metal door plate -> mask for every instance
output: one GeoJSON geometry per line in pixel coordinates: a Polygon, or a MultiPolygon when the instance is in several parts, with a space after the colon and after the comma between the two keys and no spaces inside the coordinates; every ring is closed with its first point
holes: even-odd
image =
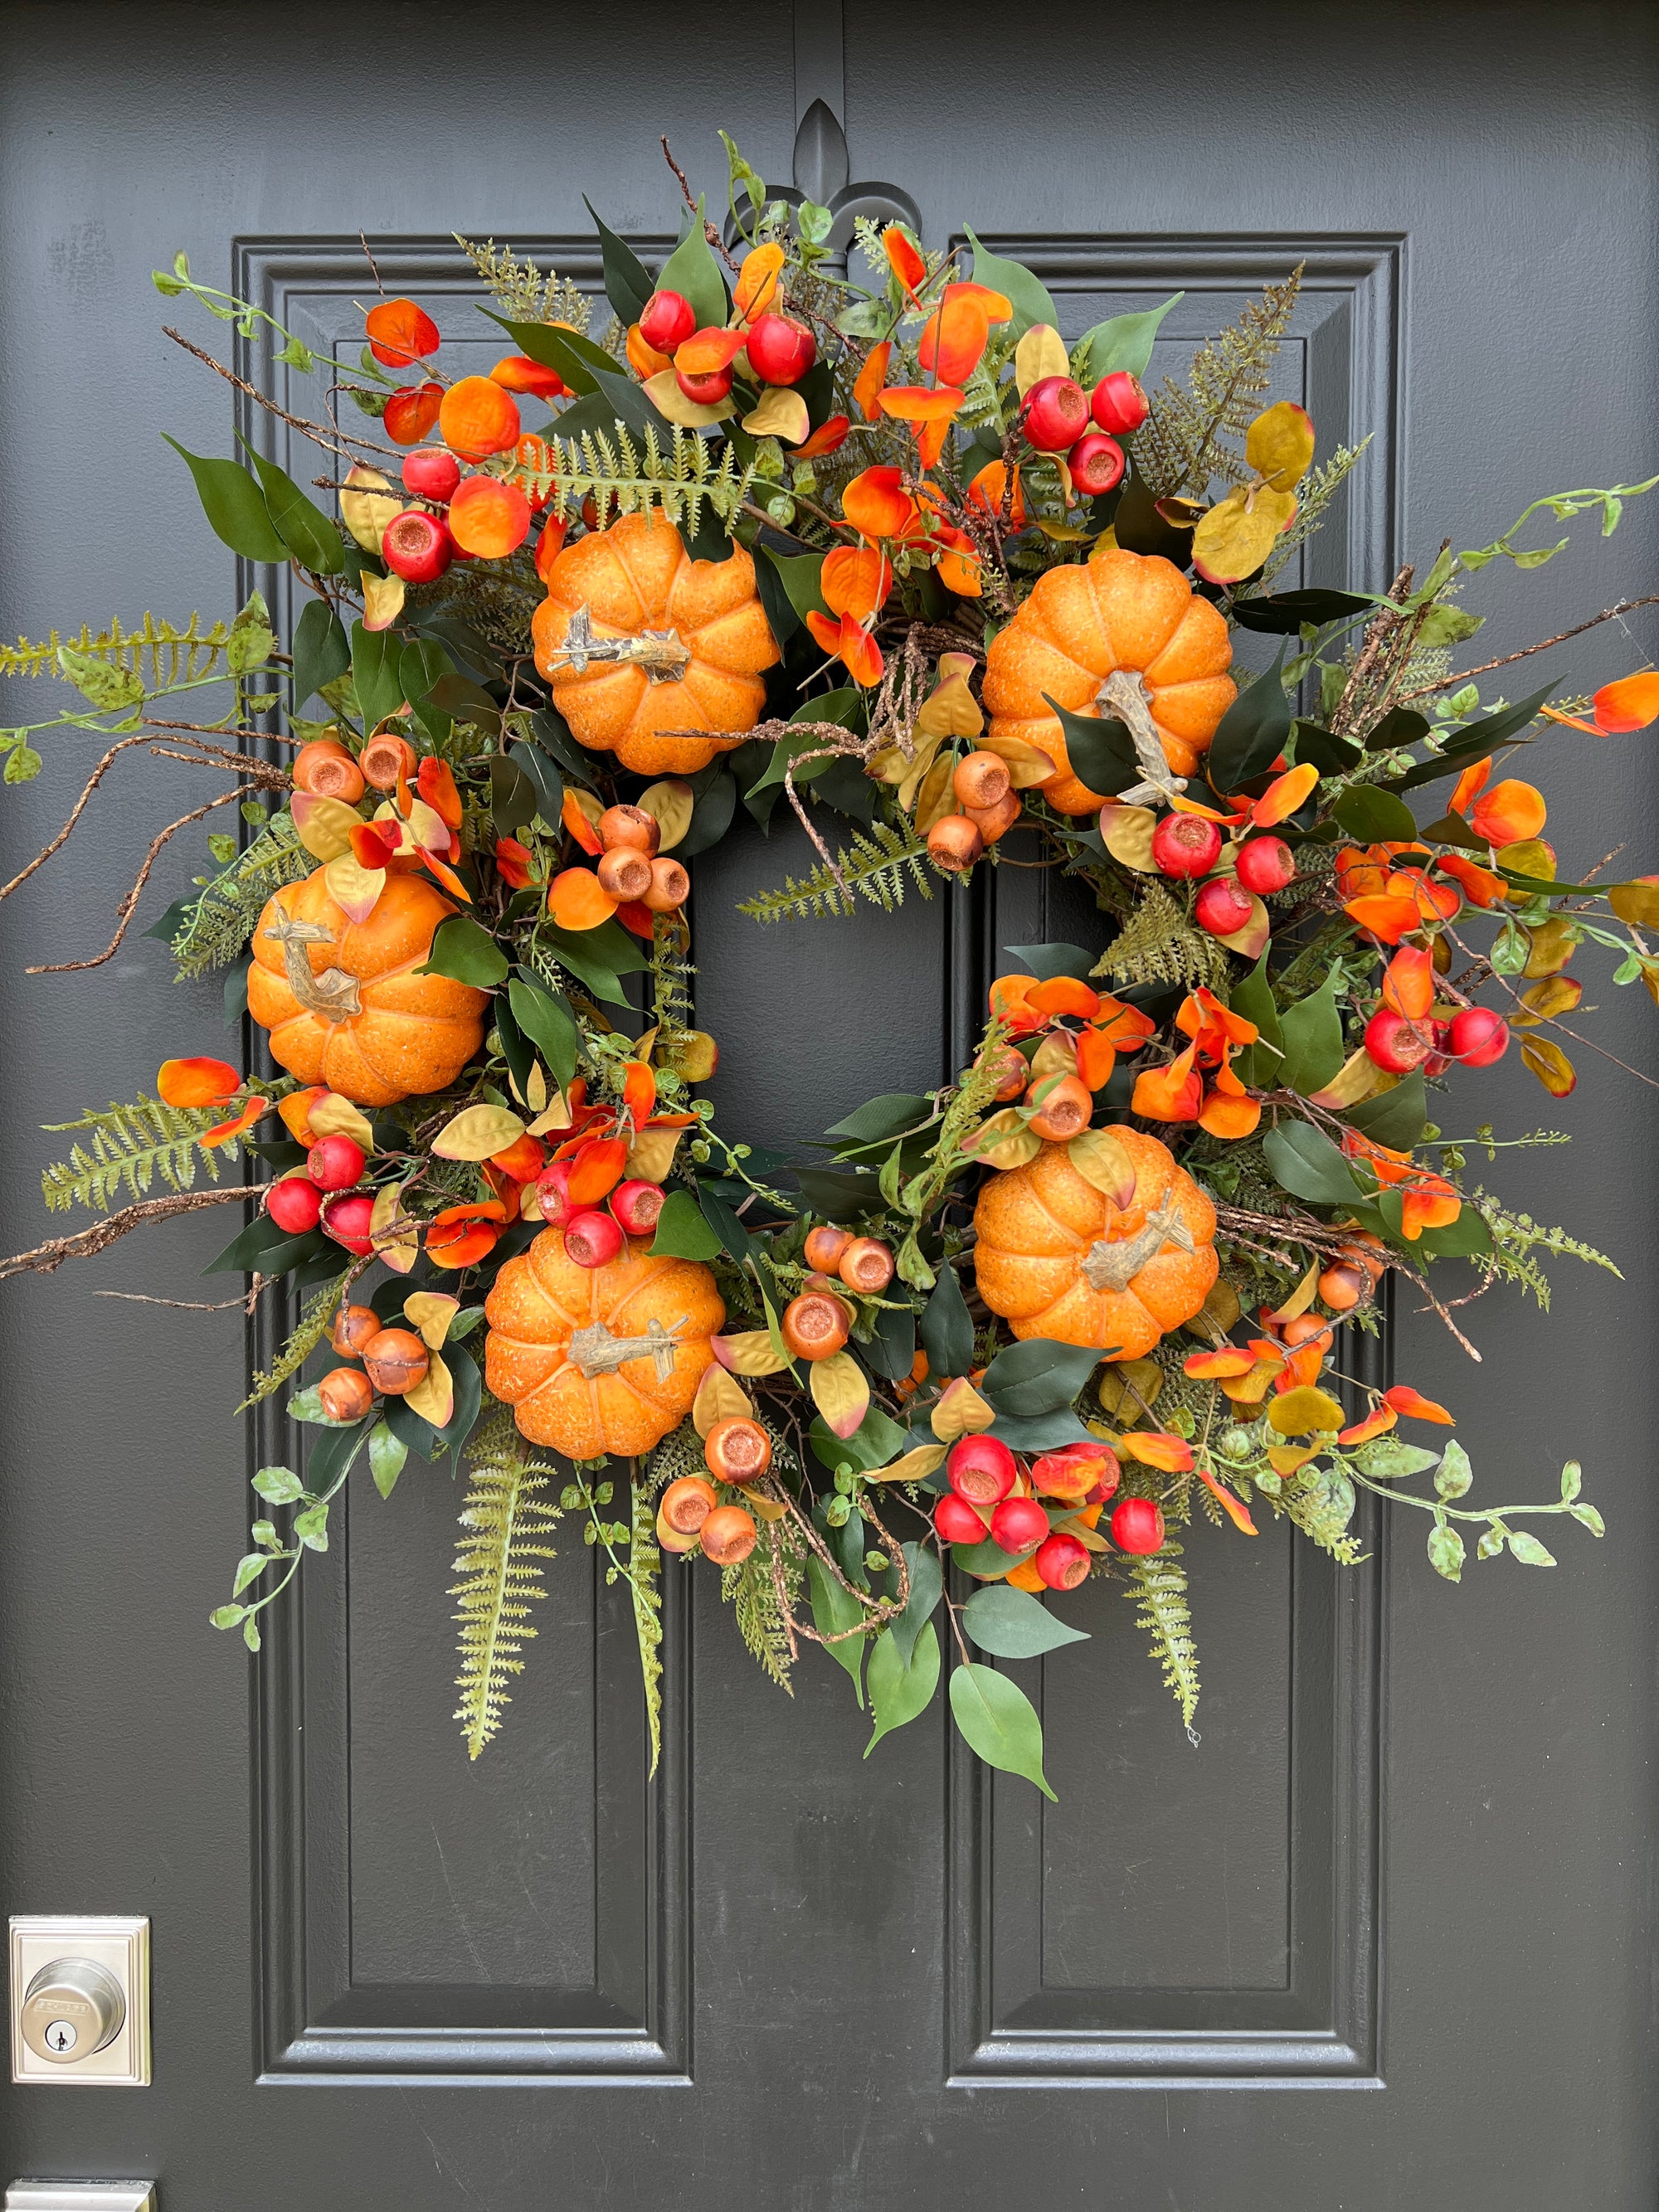
{"type": "Polygon", "coordinates": [[[23,2179],[9,2185],[3,2201],[3,2212],[159,2212],[154,2185],[147,2182],[74,2181],[23,2179]]]}
{"type": "MultiPolygon", "coordinates": [[[[9,1996],[11,2077],[14,2082],[65,2086],[148,2086],[151,2078],[149,2016],[149,1921],[140,1916],[14,1915],[9,1923],[9,1996]],[[35,1974],[55,1960],[68,1958],[90,1959],[103,1966],[119,1983],[126,2005],[123,2025],[106,2048],[71,2063],[57,2063],[30,2050],[21,2033],[21,2015],[25,1994],[35,1974]]],[[[112,2212],[144,2199],[89,2198],[112,2212]]],[[[13,2186],[56,2187],[91,2185],[30,2182],[13,2186]]],[[[19,2199],[24,2204],[48,2200],[19,2199]]]]}

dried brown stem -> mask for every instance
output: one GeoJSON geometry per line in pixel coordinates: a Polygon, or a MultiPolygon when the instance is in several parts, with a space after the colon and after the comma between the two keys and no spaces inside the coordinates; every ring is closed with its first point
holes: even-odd
{"type": "Polygon", "coordinates": [[[261,1186],[246,1186],[188,1192],[140,1202],[113,1213],[87,1229],[67,1237],[53,1240],[0,1262],[0,1280],[26,1271],[49,1274],[67,1259],[90,1256],[100,1252],[131,1231],[155,1221],[222,1204],[263,1197],[261,1186]]]}
{"type": "Polygon", "coordinates": [[[59,850],[68,839],[109,767],[122,751],[149,741],[148,732],[122,738],[111,747],[98,763],[60,831],[18,874],[0,889],[0,900],[4,900],[59,850]]]}
{"type": "Polygon", "coordinates": [[[389,449],[368,440],[349,440],[343,431],[333,440],[307,422],[285,410],[258,390],[256,386],[222,364],[171,327],[163,325],[165,334],[262,407],[315,443],[344,458],[351,465],[356,465],[356,456],[349,448],[356,444],[365,451],[385,454],[389,449]]]}
{"type": "Polygon", "coordinates": [[[256,786],[246,781],[166,827],[151,843],[137,879],[118,908],[118,925],[108,948],[94,958],[62,963],[49,963],[30,967],[25,972],[32,975],[81,970],[94,968],[111,959],[120,945],[152,869],[164,846],[179,830],[198,821],[216,809],[239,799],[256,786]]]}
{"type": "MultiPolygon", "coordinates": [[[[686,205],[695,216],[698,212],[698,203],[691,190],[685,173],[672,155],[667,137],[665,134],[659,140],[666,161],[679,183],[686,205]]],[[[739,266],[728,250],[716,225],[705,218],[703,223],[704,234],[709,247],[725,260],[728,267],[735,272],[739,266]]]]}
{"type": "Polygon", "coordinates": [[[1536,644],[1504,655],[1403,695],[1402,703],[1462,685],[1469,679],[1570,640],[1609,619],[1617,619],[1633,611],[1659,604],[1659,594],[1623,601],[1589,618],[1536,644]]]}

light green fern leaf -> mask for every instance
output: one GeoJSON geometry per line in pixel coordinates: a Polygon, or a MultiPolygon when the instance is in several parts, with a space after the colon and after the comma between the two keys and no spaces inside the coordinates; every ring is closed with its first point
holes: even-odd
{"type": "Polygon", "coordinates": [[[585,335],[590,329],[592,302],[575,283],[550,270],[544,275],[533,262],[515,260],[509,246],[497,247],[493,239],[480,244],[452,234],[513,320],[566,324],[585,335]]]}
{"type": "Polygon", "coordinates": [[[802,1556],[784,1534],[785,1523],[768,1523],[760,1540],[744,1562],[722,1570],[722,1598],[733,1607],[734,1620],[744,1645],[772,1681],[793,1697],[789,1640],[779,1601],[774,1571],[775,1555],[779,1561],[786,1595],[792,1607],[802,1589],[802,1556]]]}
{"type": "Polygon", "coordinates": [[[661,1556],[657,1540],[652,1485],[641,1473],[632,1484],[630,1562],[629,1575],[651,1743],[650,1772],[654,1776],[660,1755],[661,1729],[662,1629],[660,1580],[661,1556]]]}
{"type": "Polygon", "coordinates": [[[324,1340],[353,1271],[349,1267],[335,1280],[319,1288],[303,1307],[299,1321],[268,1373],[256,1371],[250,1395],[236,1409],[239,1414],[265,1398],[298,1371],[304,1361],[324,1340]]]}
{"type": "Polygon", "coordinates": [[[20,639],[15,647],[0,647],[0,676],[38,677],[44,673],[64,673],[58,657],[62,647],[143,677],[149,690],[158,691],[209,673],[222,659],[231,637],[228,627],[220,621],[204,629],[198,612],[182,625],[156,619],[148,611],[137,629],[127,629],[118,618],[99,633],[84,625],[79,635],[64,638],[54,630],[44,643],[20,639]]]}
{"type": "Polygon", "coordinates": [[[523,1672],[522,1648],[538,1632],[529,1625],[530,1607],[547,1596],[539,1563],[556,1556],[550,1540],[562,1513],[541,1496],[558,1471],[554,1463],[532,1457],[507,1412],[489,1420],[468,1454],[469,1488],[459,1520],[465,1532],[453,1567],[461,1578],[448,1593],[459,1600],[460,1671],[456,1681],[462,1698],[453,1717],[461,1723],[470,1758],[476,1759],[500,1729],[511,1680],[523,1672]]]}
{"type": "Polygon", "coordinates": [[[653,425],[648,425],[642,442],[637,442],[626,426],[618,422],[612,431],[584,432],[576,439],[553,439],[557,469],[538,483],[538,491],[551,491],[560,516],[574,514],[590,497],[597,507],[600,528],[617,514],[659,511],[678,527],[694,530],[706,505],[728,526],[737,519],[755,475],[752,466],[740,466],[731,442],[722,442],[717,455],[710,442],[684,428],[674,427],[665,449],[653,425]]]}
{"type": "Polygon", "coordinates": [[[234,1139],[208,1152],[198,1147],[199,1135],[226,1118],[224,1107],[174,1108],[143,1094],[136,1102],[91,1111],[66,1124],[44,1125],[52,1132],[88,1131],[89,1143],[75,1143],[67,1161],[47,1167],[41,1180],[47,1208],[62,1212],[78,1204],[107,1213],[122,1196],[135,1202],[148,1194],[155,1178],[173,1192],[183,1192],[193,1187],[198,1163],[205,1166],[210,1181],[218,1182],[220,1156],[234,1160],[238,1148],[234,1139]]]}
{"type": "Polygon", "coordinates": [[[316,862],[300,843],[289,813],[276,814],[250,844],[218,875],[208,881],[171,945],[179,980],[194,978],[237,959],[246,945],[265,903],[276,890],[308,874],[316,862]]]}
{"type": "Polygon", "coordinates": [[[849,848],[836,853],[835,869],[822,862],[801,882],[787,878],[785,884],[739,903],[739,911],[761,922],[852,915],[860,896],[891,913],[899,906],[911,882],[927,900],[933,895],[925,863],[927,842],[912,832],[903,835],[884,822],[876,821],[868,833],[854,831],[849,848]]]}
{"type": "Polygon", "coordinates": [[[1157,981],[1225,990],[1230,976],[1227,952],[1218,941],[1194,926],[1176,899],[1158,880],[1143,879],[1139,905],[1091,973],[1121,983],[1157,981]]]}
{"type": "Polygon", "coordinates": [[[1194,1641],[1186,1573],[1181,1564],[1182,1547],[1168,1541],[1157,1554],[1133,1558],[1129,1571],[1139,1599],[1136,1623],[1152,1637],[1151,1656],[1160,1663],[1164,1685],[1176,1697],[1185,1726],[1191,1727],[1200,1695],[1196,1646],[1194,1641]]]}

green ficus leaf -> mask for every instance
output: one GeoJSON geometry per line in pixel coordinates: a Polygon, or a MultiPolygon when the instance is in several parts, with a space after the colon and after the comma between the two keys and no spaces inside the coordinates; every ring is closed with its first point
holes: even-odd
{"type": "Polygon", "coordinates": [[[941,1661],[937,1632],[930,1621],[922,1625],[907,1662],[901,1653],[890,1628],[877,1638],[871,1651],[867,1675],[871,1708],[875,1728],[863,1755],[867,1758],[884,1736],[919,1717],[931,1703],[939,1677],[941,1661]]]}
{"type": "Polygon", "coordinates": [[[707,1262],[717,1256],[723,1248],[719,1232],[708,1222],[696,1200],[685,1190],[678,1189],[669,1192],[659,1216],[651,1249],[652,1256],[668,1255],[707,1262]]]}
{"type": "Polygon", "coordinates": [[[718,327],[726,324],[729,306],[726,287],[708,245],[704,228],[703,201],[701,198],[681,239],[658,273],[655,288],[678,292],[690,303],[701,327],[718,327]]]}
{"type": "Polygon", "coordinates": [[[605,293],[612,308],[625,326],[638,321],[655,288],[653,278],[632,247],[606,225],[584,196],[584,202],[599,238],[605,293]]]}
{"type": "Polygon", "coordinates": [[[400,664],[403,640],[391,630],[370,631],[359,621],[353,623],[351,636],[351,670],[356,693],[366,733],[396,710],[404,697],[400,678],[400,664]]]}
{"type": "Polygon", "coordinates": [[[1142,770],[1131,734],[1123,722],[1110,717],[1091,718],[1066,709],[1045,692],[1044,702],[1060,723],[1070,766],[1074,775],[1091,791],[1106,799],[1142,781],[1142,770]]]}
{"type": "Polygon", "coordinates": [[[1333,969],[1314,993],[1284,1011],[1280,1018],[1284,1056],[1271,1079],[1276,1085],[1292,1089],[1306,1097],[1319,1091],[1336,1075],[1345,1058],[1341,1019],[1336,1006],[1336,993],[1341,980],[1340,970],[1333,969]]]}
{"type": "Polygon", "coordinates": [[[1388,842],[1410,842],[1419,835],[1413,816],[1395,793],[1375,785],[1361,784],[1350,787],[1339,795],[1332,809],[1334,817],[1354,840],[1364,843],[1388,842]]]}
{"type": "Polygon", "coordinates": [[[269,518],[288,551],[307,570],[320,576],[343,573],[346,561],[339,532],[306,495],[295,482],[274,462],[264,458],[242,440],[258,476],[269,518]]]}
{"type": "Polygon", "coordinates": [[[1116,315],[1093,326],[1073,349],[1080,380],[1087,386],[1109,374],[1127,372],[1139,379],[1145,376],[1161,322],[1185,295],[1180,291],[1154,309],[1116,315]]]}
{"type": "Polygon", "coordinates": [[[495,938],[468,915],[458,913],[447,916],[437,928],[426,963],[412,971],[416,975],[431,975],[445,976],[479,988],[490,989],[500,984],[507,975],[509,964],[495,938]]]}
{"type": "Polygon", "coordinates": [[[1328,1139],[1305,1121],[1288,1121],[1269,1131],[1263,1141],[1264,1158],[1277,1182],[1292,1195],[1315,1204],[1350,1206],[1360,1202],[1364,1195],[1340,1151],[1328,1139]]]}
{"type": "Polygon", "coordinates": [[[909,1577],[909,1595],[903,1612],[891,1622],[882,1640],[891,1638],[902,1661],[908,1668],[915,1641],[938,1607],[943,1590],[943,1574],[938,1554],[915,1542],[906,1542],[902,1548],[909,1577]]]}
{"type": "Polygon", "coordinates": [[[971,1662],[957,1665],[950,1678],[950,1701],[957,1728],[971,1748],[989,1765],[1030,1779],[1051,1802],[1058,1802],[1043,1772],[1042,1723],[1028,1697],[1011,1680],[988,1667],[971,1662]]]}
{"type": "Polygon", "coordinates": [[[1048,1414],[1070,1406],[1097,1364],[1114,1347],[1080,1347],[1042,1338],[1034,1338],[1003,1348],[990,1363],[979,1386],[981,1393],[999,1413],[1017,1418],[1048,1414]]]}
{"type": "Polygon", "coordinates": [[[993,253],[980,242],[970,228],[963,227],[974,251],[973,281],[1006,295],[1014,310],[1012,324],[1001,327],[1002,333],[1016,339],[1037,323],[1058,328],[1060,318],[1049,293],[1035,274],[1020,264],[993,253]]]}
{"type": "Polygon", "coordinates": [[[204,513],[216,535],[232,550],[248,560],[286,565],[289,550],[274,526],[258,483],[248,471],[233,460],[196,456],[169,436],[161,434],[190,468],[204,513]]]}
{"type": "Polygon", "coordinates": [[[823,1650],[851,1676],[860,1709],[865,1706],[862,1672],[866,1638],[844,1632],[856,1630],[864,1619],[864,1611],[859,1601],[814,1555],[807,1562],[808,1585],[814,1622],[821,1637],[835,1637],[837,1640],[823,1644],[823,1650]]]}
{"type": "Polygon", "coordinates": [[[390,1497],[408,1456],[408,1446],[392,1433],[383,1419],[372,1430],[368,1441],[369,1464],[372,1476],[378,1492],[383,1498],[390,1497]]]}
{"type": "Polygon", "coordinates": [[[1206,770],[1213,789],[1224,793],[1235,791],[1269,769],[1289,739],[1292,718],[1291,702],[1283,688],[1282,670],[1289,641],[1281,643],[1272,666],[1249,685],[1229,707],[1217,730],[1206,759],[1206,770]]]}
{"type": "Polygon", "coordinates": [[[520,971],[507,984],[510,1010],[522,1031],[540,1054],[555,1080],[562,1090],[569,1085],[576,1070],[579,1036],[575,1020],[566,1003],[520,971]]]}
{"type": "Polygon", "coordinates": [[[956,1267],[947,1262],[940,1266],[938,1279],[921,1316],[920,1333],[933,1377],[942,1378],[964,1376],[973,1364],[974,1329],[956,1267]]]}
{"type": "Polygon", "coordinates": [[[292,647],[293,707],[297,712],[318,692],[349,672],[352,665],[351,646],[337,613],[325,599],[312,599],[304,605],[295,626],[292,647]]]}
{"type": "Polygon", "coordinates": [[[998,1656],[1018,1659],[1032,1657],[1077,1641],[1090,1640],[1086,1632],[1075,1629],[1055,1616],[1032,1594],[1004,1583],[987,1585],[970,1596],[963,1611],[963,1626],[970,1639],[981,1649],[998,1656]]]}

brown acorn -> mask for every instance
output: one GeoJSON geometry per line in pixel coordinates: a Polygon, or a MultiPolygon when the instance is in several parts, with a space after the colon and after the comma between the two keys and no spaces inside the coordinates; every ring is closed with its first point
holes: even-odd
{"type": "Polygon", "coordinates": [[[1018,819],[1023,811],[1023,803],[1017,793],[1009,789],[1000,799],[986,807],[969,806],[964,808],[964,815],[979,830],[986,845],[992,845],[1018,819]]]}
{"type": "Polygon", "coordinates": [[[654,913],[674,912],[684,904],[690,888],[689,873],[681,863],[670,858],[659,857],[651,861],[649,884],[639,896],[647,909],[654,913]]]}
{"type": "Polygon", "coordinates": [[[372,736],[363,748],[356,763],[367,783],[377,789],[392,792],[396,787],[400,772],[407,779],[413,779],[418,764],[415,750],[407,740],[393,731],[381,730],[372,736]]]}
{"type": "Polygon", "coordinates": [[[803,1257],[808,1268],[828,1274],[836,1271],[843,1254],[853,1241],[851,1232],[837,1227],[821,1225],[810,1231],[805,1243],[803,1257]]]}
{"type": "Polygon", "coordinates": [[[843,1283],[861,1296],[877,1296],[892,1279],[895,1261],[890,1247],[880,1240],[863,1237],[852,1240],[840,1256],[837,1270],[843,1283]]]}
{"type": "Polygon", "coordinates": [[[336,1316],[331,1335],[331,1347],[343,1358],[360,1358],[364,1345],[386,1325],[370,1306],[353,1304],[343,1307],[336,1316]]]}
{"type": "Polygon", "coordinates": [[[603,852],[598,861],[596,871],[600,885],[612,898],[626,902],[642,899],[653,885],[652,863],[643,853],[629,846],[619,846],[603,852]]]}
{"type": "Polygon", "coordinates": [[[729,1483],[748,1482],[765,1474],[770,1466],[774,1451],[769,1436],[758,1422],[744,1416],[732,1416],[714,1423],[704,1442],[704,1458],[712,1474],[729,1483]]]}
{"type": "Polygon", "coordinates": [[[753,1516],[741,1507],[719,1506],[703,1522],[699,1537],[704,1554],[720,1566],[737,1565],[748,1557],[756,1545],[757,1532],[753,1516]]]}
{"type": "Polygon", "coordinates": [[[622,803],[605,809],[597,825],[602,843],[606,851],[624,848],[635,850],[649,859],[657,854],[660,840],[660,824],[643,808],[622,803]]]}
{"type": "Polygon", "coordinates": [[[848,1340],[851,1327],[847,1309],[840,1299],[828,1292],[813,1291],[796,1297],[787,1305],[781,1322],[781,1332],[790,1352],[796,1357],[812,1361],[829,1357],[841,1350],[848,1340]]]}
{"type": "Polygon", "coordinates": [[[964,812],[972,815],[975,811],[995,808],[1010,793],[1012,781],[1009,767],[999,756],[988,750],[976,750],[967,755],[957,766],[952,780],[954,793],[964,812]]]}
{"type": "Polygon", "coordinates": [[[387,1395],[403,1395],[419,1386],[428,1372],[431,1355],[420,1336],[405,1328],[387,1327],[365,1342],[360,1353],[368,1376],[377,1389],[387,1395]]]}
{"type": "Polygon", "coordinates": [[[930,860],[945,874],[957,874],[966,872],[981,857],[985,844],[980,830],[964,815],[955,814],[944,817],[928,831],[927,848],[930,860]]]}
{"type": "Polygon", "coordinates": [[[370,1411],[374,1401],[374,1389],[367,1375],[356,1369],[343,1367],[330,1371],[318,1384],[319,1401],[325,1415],[331,1420],[345,1423],[361,1419],[370,1411]]]}

